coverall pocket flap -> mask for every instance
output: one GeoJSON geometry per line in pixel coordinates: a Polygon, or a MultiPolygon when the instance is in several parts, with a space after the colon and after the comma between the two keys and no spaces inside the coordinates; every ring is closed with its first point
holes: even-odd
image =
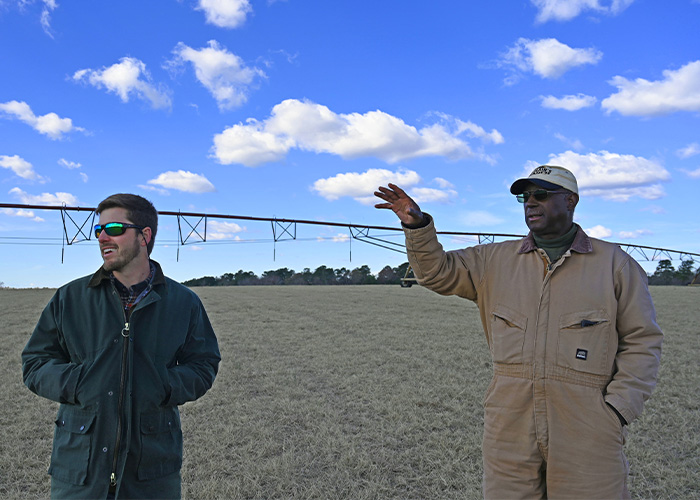
{"type": "Polygon", "coordinates": [[[611,337],[611,323],[604,310],[592,310],[565,314],[560,317],[560,326],[558,340],[557,365],[578,371],[598,375],[608,375],[611,369],[611,362],[608,358],[610,352],[615,353],[615,346],[610,344],[615,340],[611,337]]]}
{"type": "Polygon", "coordinates": [[[503,321],[509,326],[525,330],[527,325],[527,316],[524,315],[504,305],[497,304],[492,313],[494,317],[503,321]]]}
{"type": "Polygon", "coordinates": [[[515,364],[522,363],[523,348],[528,317],[504,305],[498,304],[492,312],[492,321],[490,327],[491,346],[494,362],[515,364]]]}
{"type": "Polygon", "coordinates": [[[609,319],[605,316],[604,311],[597,310],[595,311],[587,311],[565,314],[560,317],[560,329],[583,329],[603,324],[609,322],[609,319]]]}

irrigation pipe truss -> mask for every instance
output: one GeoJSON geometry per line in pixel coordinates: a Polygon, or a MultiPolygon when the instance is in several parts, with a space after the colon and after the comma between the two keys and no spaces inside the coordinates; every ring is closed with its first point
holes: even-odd
{"type": "MultiPolygon", "coordinates": [[[[297,224],[347,228],[352,239],[400,253],[405,253],[405,246],[378,236],[371,236],[369,231],[402,231],[399,227],[376,226],[322,221],[272,218],[235,215],[212,214],[188,212],[158,211],[159,216],[176,216],[178,224],[178,260],[180,245],[207,242],[207,223],[209,219],[222,219],[267,222],[271,224],[274,245],[277,241],[297,240],[297,224]]],[[[94,222],[96,217],[95,208],[16,204],[8,204],[0,203],[0,209],[33,210],[60,210],[63,224],[62,246],[74,244],[92,239],[94,222]]],[[[676,260],[700,260],[700,254],[663,248],[622,243],[617,243],[622,249],[643,261],[654,261],[663,259],[676,260]]],[[[523,238],[523,235],[514,234],[444,231],[438,231],[438,235],[463,236],[473,238],[480,243],[492,243],[499,239],[523,238]]],[[[18,237],[11,239],[19,241],[24,238],[18,237]]],[[[64,249],[62,247],[62,263],[64,249]]]]}

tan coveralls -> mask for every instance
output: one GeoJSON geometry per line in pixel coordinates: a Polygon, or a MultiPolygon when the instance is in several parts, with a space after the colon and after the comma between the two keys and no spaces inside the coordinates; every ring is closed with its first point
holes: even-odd
{"type": "Polygon", "coordinates": [[[432,220],[426,227],[405,230],[408,259],[420,284],[440,294],[461,296],[477,303],[494,364],[494,375],[486,394],[483,447],[485,499],[542,498],[609,499],[630,498],[627,486],[628,464],[622,449],[627,431],[609,405],[613,406],[629,424],[637,418],[654,388],[660,359],[662,338],[643,269],[617,245],[591,238],[580,228],[570,250],[551,266],[545,252],[537,248],[531,235],[519,241],[508,241],[446,252],[438,242],[432,220]]]}

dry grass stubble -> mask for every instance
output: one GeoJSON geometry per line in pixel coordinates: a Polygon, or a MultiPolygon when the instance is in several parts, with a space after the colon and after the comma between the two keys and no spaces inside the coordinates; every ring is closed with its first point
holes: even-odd
{"type": "Polygon", "coordinates": [[[218,428],[215,434],[228,437],[208,448],[186,449],[188,472],[198,476],[198,465],[214,452],[221,457],[207,473],[216,480],[187,491],[193,496],[217,498],[463,498],[465,490],[480,491],[480,394],[487,385],[490,370],[475,307],[464,308],[461,300],[447,299],[436,303],[435,316],[415,320],[429,293],[422,289],[402,290],[397,287],[260,287],[198,290],[219,333],[224,360],[221,374],[209,399],[185,409],[186,428],[204,420],[218,428]],[[215,402],[228,399],[224,417],[215,402]],[[468,353],[471,336],[478,352],[468,353]],[[462,369],[473,358],[472,369],[462,369]],[[437,328],[435,318],[442,318],[437,328]]]}
{"type": "MultiPolygon", "coordinates": [[[[185,498],[350,498],[354,499],[425,498],[481,498],[482,396],[492,372],[476,306],[465,300],[438,296],[421,288],[402,289],[396,286],[197,288],[219,337],[223,360],[216,384],[204,398],[182,407],[185,454],[183,492],[185,498]]],[[[700,413],[696,396],[700,383],[698,331],[700,288],[656,287],[651,289],[666,337],[659,385],[640,420],[632,425],[626,450],[631,463],[631,489],[634,498],[698,498],[700,441],[700,413]]],[[[0,497],[6,498],[34,498],[48,496],[49,477],[45,475],[50,453],[55,404],[32,395],[21,383],[20,352],[52,291],[41,290],[0,290],[1,334],[8,346],[0,352],[0,369],[5,382],[0,410],[0,497]]]]}

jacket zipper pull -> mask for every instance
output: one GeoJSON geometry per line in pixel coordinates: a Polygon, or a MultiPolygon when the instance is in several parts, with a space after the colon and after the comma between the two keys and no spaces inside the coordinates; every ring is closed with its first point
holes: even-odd
{"type": "Polygon", "coordinates": [[[116,475],[113,471],[113,473],[111,473],[110,481],[110,485],[113,487],[116,486],[117,482],[116,479],[116,475]]]}
{"type": "Polygon", "coordinates": [[[123,337],[128,338],[130,334],[129,332],[130,326],[129,322],[126,322],[123,329],[121,333],[123,337]]]}

